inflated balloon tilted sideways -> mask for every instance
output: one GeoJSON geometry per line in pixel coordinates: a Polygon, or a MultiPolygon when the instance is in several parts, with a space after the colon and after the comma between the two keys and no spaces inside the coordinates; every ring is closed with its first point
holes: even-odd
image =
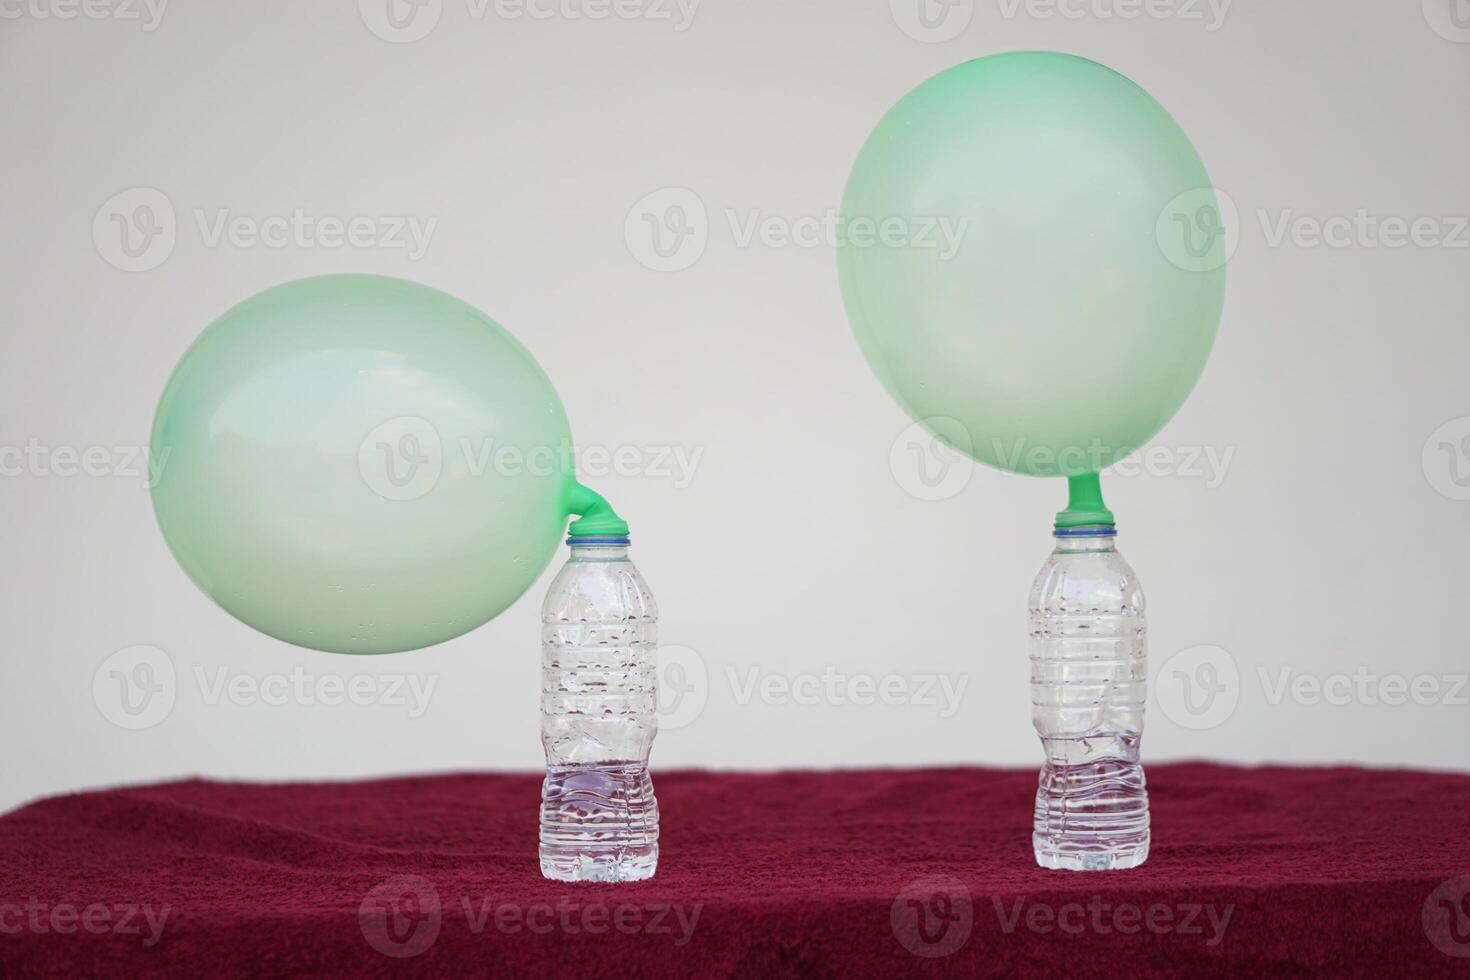
{"type": "Polygon", "coordinates": [[[497,616],[525,592],[549,564],[571,513],[583,515],[577,531],[627,533],[608,503],[574,479],[569,426],[553,384],[526,349],[498,323],[460,300],[422,285],[381,276],[331,275],[285,283],[244,300],[209,326],[182,358],[164,390],[153,429],[152,450],[163,472],[153,491],[154,509],[167,543],[191,579],[222,608],[259,631],[293,644],[336,653],[378,654],[421,648],[459,636],[497,616]]]}

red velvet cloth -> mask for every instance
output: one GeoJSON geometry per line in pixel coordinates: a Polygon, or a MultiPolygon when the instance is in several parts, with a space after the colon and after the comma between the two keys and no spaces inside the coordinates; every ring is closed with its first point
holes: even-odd
{"type": "Polygon", "coordinates": [[[344,784],[250,785],[196,781],[66,796],[38,802],[0,818],[0,975],[73,974],[179,975],[730,976],[1069,975],[1134,977],[1160,975],[1416,977],[1470,975],[1470,794],[1468,776],[1414,772],[1154,764],[1148,768],[1154,847],[1146,866],[1128,872],[1054,872],[1035,868],[1029,842],[1035,772],[964,769],[731,774],[654,772],[664,822],[658,876],[632,885],[563,885],[541,879],[536,859],[537,775],[459,775],[344,784]]]}

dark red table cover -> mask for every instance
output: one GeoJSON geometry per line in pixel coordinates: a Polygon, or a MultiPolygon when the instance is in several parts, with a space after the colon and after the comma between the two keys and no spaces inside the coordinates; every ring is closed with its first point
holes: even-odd
{"type": "Polygon", "coordinates": [[[562,885],[541,879],[536,859],[538,775],[455,775],[341,784],[253,785],[198,780],[49,798],[0,817],[0,975],[374,975],[627,977],[1030,976],[1256,976],[1423,977],[1470,974],[1470,776],[1419,772],[1155,764],[1148,768],[1154,835],[1149,863],[1133,872],[1053,873],[1033,866],[1029,838],[1035,773],[964,768],[758,774],[654,773],[663,816],[662,855],[656,879],[632,885],[562,885]]]}

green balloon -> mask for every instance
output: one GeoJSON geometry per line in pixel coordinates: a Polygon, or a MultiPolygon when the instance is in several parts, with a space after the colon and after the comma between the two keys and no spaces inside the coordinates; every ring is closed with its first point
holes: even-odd
{"type": "Polygon", "coordinates": [[[155,512],[168,545],[192,580],[224,609],[264,633],[301,646],[341,653],[386,653],[428,646],[472,630],[508,607],[537,579],[554,553],[580,488],[573,478],[568,423],[554,387],[530,353],[494,320],[449,295],[414,283],[378,276],[334,275],[291,282],[259,293],[226,312],[186,351],[163,392],[153,428],[152,453],[163,474],[152,490],[155,512]]]}
{"type": "Polygon", "coordinates": [[[882,118],[857,157],[844,195],[839,270],[845,306],[862,351],[890,393],[941,440],[993,467],[1041,476],[1081,474],[1101,470],[1146,443],[1171,419],[1196,382],[1211,349],[1223,303],[1225,243],[1214,193],[1196,152],[1177,124],[1153,98],[1124,76],[1084,58],[1049,52],[1021,52],[984,57],[944,71],[912,90],[882,118]]]}

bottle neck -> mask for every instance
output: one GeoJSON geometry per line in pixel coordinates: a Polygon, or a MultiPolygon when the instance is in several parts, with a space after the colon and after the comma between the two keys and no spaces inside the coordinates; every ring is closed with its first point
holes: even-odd
{"type": "Polygon", "coordinates": [[[1116,550],[1115,542],[1116,531],[1112,525],[1091,525],[1069,528],[1058,528],[1054,531],[1055,553],[1111,552],[1116,550]]]}
{"type": "Polygon", "coordinates": [[[628,559],[629,544],[625,539],[621,541],[599,540],[582,540],[572,537],[568,542],[570,549],[569,561],[624,561],[628,559]]]}

